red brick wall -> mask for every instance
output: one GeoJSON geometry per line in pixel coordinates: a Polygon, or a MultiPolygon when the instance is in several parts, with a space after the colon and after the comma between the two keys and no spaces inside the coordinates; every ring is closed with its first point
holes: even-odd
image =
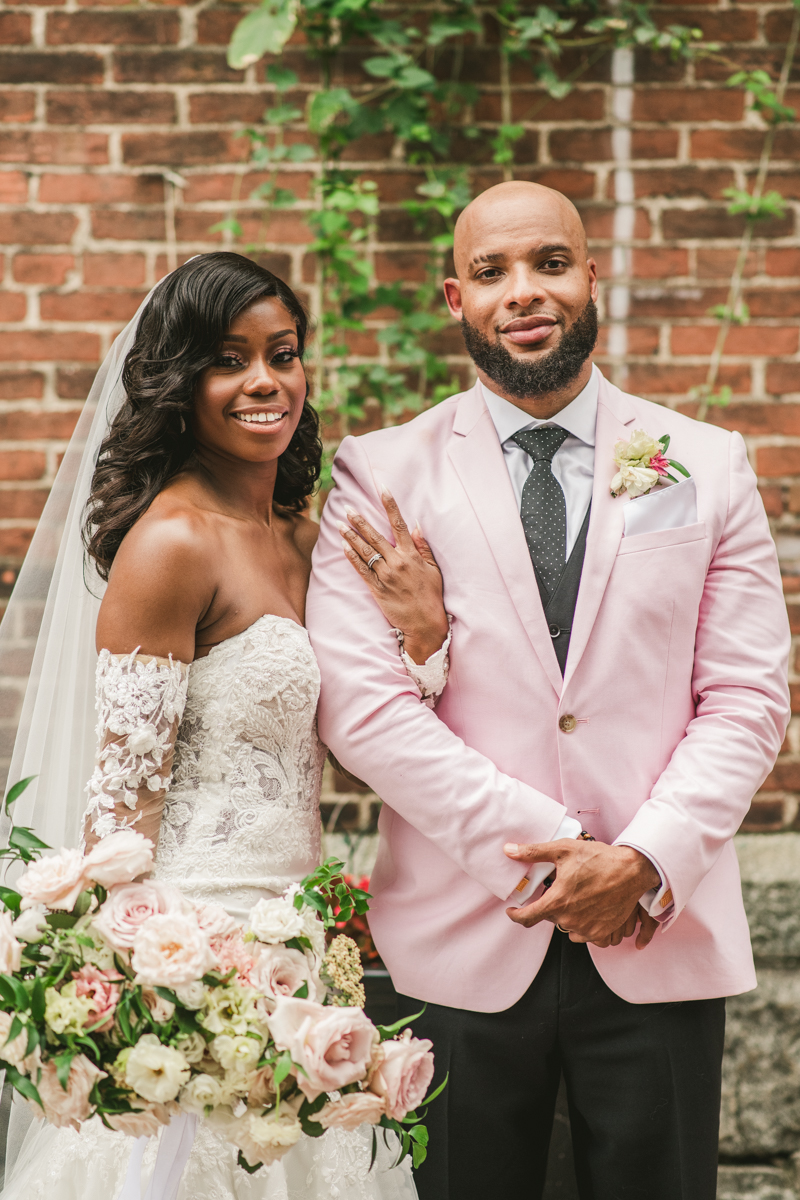
{"type": "MultiPolygon", "coordinates": [[[[4,269],[0,297],[0,588],[10,588],[96,366],[114,336],[171,260],[220,245],[207,229],[225,215],[237,174],[244,173],[239,195],[247,198],[258,178],[245,168],[246,142],[236,136],[243,122],[257,122],[265,104],[262,67],[236,73],[226,66],[225,46],[240,9],[146,3],[136,6],[42,2],[0,8],[0,249],[4,269]],[[164,169],[180,172],[186,185],[177,191],[173,243],[165,203],[164,169]]],[[[703,381],[716,330],[707,308],[723,301],[743,222],[726,214],[722,189],[752,180],[764,134],[739,93],[723,86],[732,67],[712,60],[691,67],[641,55],[636,64],[632,143],[636,212],[630,284],[627,367],[606,363],[618,382],[657,401],[692,411],[687,390],[703,381]]],[[[785,561],[787,592],[795,629],[800,631],[800,478],[800,357],[798,351],[800,248],[798,228],[800,129],[779,133],[769,184],[789,199],[787,215],[761,226],[748,262],[746,298],[752,321],[729,337],[720,381],[733,387],[734,404],[713,418],[744,433],[785,561]]],[[[612,100],[608,59],[584,74],[571,97],[530,112],[540,98],[525,67],[514,68],[513,119],[529,123],[519,146],[517,174],[563,189],[581,208],[603,276],[610,273],[613,223],[612,100]]],[[[389,139],[374,136],[351,148],[349,158],[379,183],[383,206],[371,250],[380,280],[418,278],[425,255],[399,202],[412,196],[420,174],[391,157],[389,139]]],[[[712,3],[663,7],[661,16],[700,26],[739,65],[779,70],[791,18],[786,3],[712,3]]],[[[750,828],[799,827],[800,724],[750,816],[750,828]]],[[[272,267],[313,300],[315,268],[306,251],[310,236],[299,212],[277,214],[263,231],[272,267]]],[[[465,54],[464,75],[482,88],[474,119],[489,126],[500,118],[499,65],[492,47],[477,47],[465,54]]],[[[473,156],[473,183],[478,189],[499,177],[466,138],[462,153],[473,156]]],[[[315,69],[296,46],[285,55],[306,90],[314,85],[315,69]]],[[[457,336],[444,336],[442,346],[466,378],[469,370],[457,336]]],[[[245,200],[242,205],[247,240],[259,237],[260,214],[245,200]]],[[[306,198],[311,173],[306,166],[282,182],[306,198]]],[[[345,52],[341,78],[356,85],[362,79],[354,57],[345,52]]],[[[795,71],[790,103],[800,101],[800,70],[795,71]]],[[[356,348],[372,352],[370,338],[356,348]]]]}

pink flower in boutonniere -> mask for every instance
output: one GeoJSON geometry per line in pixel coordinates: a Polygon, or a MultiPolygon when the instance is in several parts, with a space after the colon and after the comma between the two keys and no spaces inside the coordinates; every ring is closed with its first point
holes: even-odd
{"type": "Polygon", "coordinates": [[[626,491],[632,499],[647,493],[663,478],[678,482],[668,469],[672,467],[688,478],[689,472],[675,460],[665,458],[670,440],[669,434],[656,439],[641,430],[636,430],[628,441],[619,440],[615,445],[614,459],[619,469],[611,482],[611,494],[615,497],[626,491]]]}

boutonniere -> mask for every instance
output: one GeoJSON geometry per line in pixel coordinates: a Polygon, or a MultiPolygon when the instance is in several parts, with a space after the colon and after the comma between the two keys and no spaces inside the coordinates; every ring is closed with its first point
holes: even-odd
{"type": "Polygon", "coordinates": [[[611,482],[611,496],[616,497],[625,492],[632,498],[646,494],[664,478],[674,482],[679,482],[670,472],[670,466],[688,478],[690,472],[677,461],[665,457],[671,440],[668,434],[656,439],[641,430],[635,430],[628,442],[620,440],[615,445],[614,459],[619,469],[611,482]]]}

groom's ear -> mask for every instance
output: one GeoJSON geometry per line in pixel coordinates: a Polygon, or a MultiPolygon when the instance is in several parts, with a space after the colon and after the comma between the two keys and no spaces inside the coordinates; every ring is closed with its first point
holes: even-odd
{"type": "Polygon", "coordinates": [[[457,320],[461,321],[463,314],[461,291],[461,284],[457,278],[448,278],[444,280],[443,286],[445,298],[451,315],[457,320]]]}

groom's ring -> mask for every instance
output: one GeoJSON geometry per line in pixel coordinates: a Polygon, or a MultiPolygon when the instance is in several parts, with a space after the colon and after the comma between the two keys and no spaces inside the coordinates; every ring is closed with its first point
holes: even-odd
{"type": "Polygon", "coordinates": [[[375,552],[369,559],[366,564],[368,569],[373,569],[375,563],[378,561],[383,559],[383,555],[377,552],[375,552]]]}
{"type": "Polygon", "coordinates": [[[564,928],[560,923],[556,923],[556,929],[561,932],[565,934],[569,934],[570,931],[564,928]]]}

